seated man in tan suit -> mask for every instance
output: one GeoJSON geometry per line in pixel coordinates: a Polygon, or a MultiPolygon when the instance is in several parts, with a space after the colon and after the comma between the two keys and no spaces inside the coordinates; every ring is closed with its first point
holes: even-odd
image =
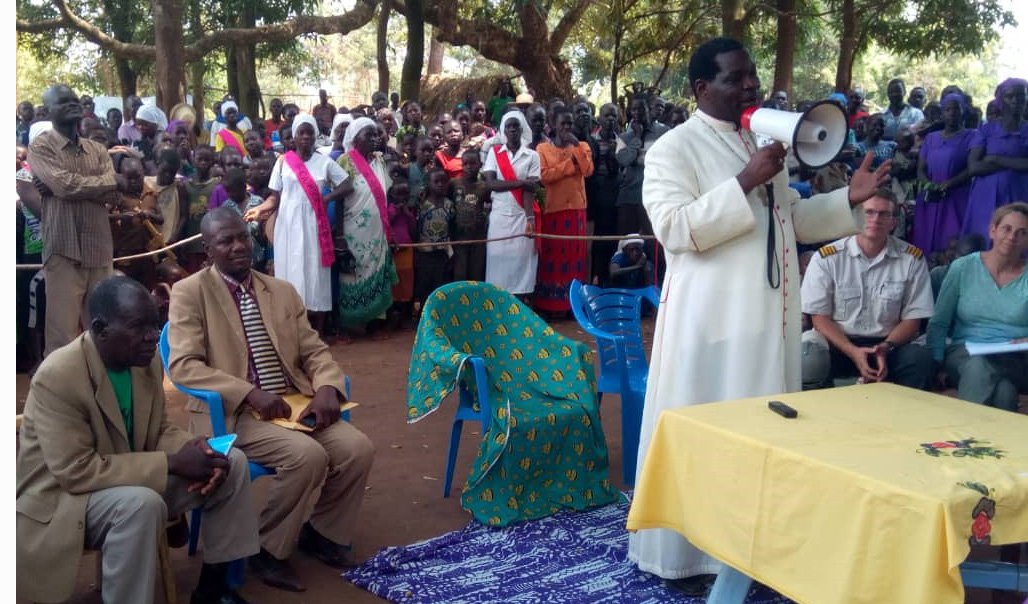
{"type": "Polygon", "coordinates": [[[195,437],[167,422],[161,360],[155,358],[159,329],[158,312],[148,292],[138,283],[123,276],[101,281],[88,298],[90,330],[48,356],[35,374],[25,407],[17,463],[17,585],[19,597],[40,602],[64,601],[72,594],[83,548],[103,550],[103,602],[121,604],[154,602],[158,537],[167,521],[198,505],[204,507],[204,565],[190,604],[246,602],[224,583],[228,562],[255,554],[259,546],[247,461],[242,453],[232,449],[227,457],[211,450],[203,437],[195,437]]]}
{"type": "MultiPolygon", "coordinates": [[[[250,460],[275,469],[267,505],[260,515],[261,552],[250,559],[252,569],[269,585],[293,591],[305,590],[287,561],[296,546],[330,566],[341,568],[354,565],[350,545],[374,453],[373,445],[366,435],[340,419],[344,374],[326,346],[309,324],[301,298],[290,283],[251,270],[251,239],[244,221],[230,208],[220,208],[206,214],[201,226],[205,251],[213,265],[176,284],[169,309],[170,378],[185,387],[219,392],[223,398],[226,428],[239,434],[236,444],[250,460]],[[303,413],[316,419],[315,431],[308,433],[291,430],[264,420],[289,417],[290,409],[280,396],[295,391],[314,398],[303,413]]],[[[202,402],[190,399],[191,428],[198,431],[212,430],[207,407],[202,402]]]]}

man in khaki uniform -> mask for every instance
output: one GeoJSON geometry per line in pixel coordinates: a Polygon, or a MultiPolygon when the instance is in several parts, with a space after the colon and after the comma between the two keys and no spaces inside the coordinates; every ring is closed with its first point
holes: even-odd
{"type": "Polygon", "coordinates": [[[863,204],[864,226],[861,233],[841,239],[821,248],[808,265],[801,287],[802,311],[811,315],[814,328],[828,343],[806,348],[803,360],[803,382],[812,387],[823,386],[836,377],[858,376],[866,382],[888,381],[914,388],[927,389],[933,376],[933,361],[927,348],[912,341],[918,336],[922,319],[931,318],[934,307],[928,270],[921,250],[890,235],[896,225],[898,205],[890,189],[883,189],[863,204]]]}
{"type": "MultiPolygon", "coordinates": [[[[372,441],[349,423],[340,421],[340,403],[344,401],[344,374],[315,330],[310,327],[302,301],[291,284],[251,270],[251,239],[245,223],[232,209],[220,208],[206,214],[201,227],[205,249],[213,266],[175,284],[169,309],[170,378],[185,387],[219,392],[223,398],[226,428],[239,434],[236,445],[253,461],[276,469],[267,504],[260,517],[261,552],[250,559],[252,569],[269,585],[292,591],[306,590],[286,560],[297,546],[328,565],[339,568],[355,565],[350,545],[374,453],[372,441]],[[290,409],[280,395],[295,391],[313,398],[303,415],[315,419],[314,432],[307,433],[291,430],[264,420],[290,416],[290,409]]],[[[211,430],[208,408],[202,402],[190,399],[191,427],[199,432],[211,430]]]]}
{"type": "Polygon", "coordinates": [[[161,361],[155,358],[159,322],[157,310],[147,291],[131,278],[115,277],[99,283],[89,297],[90,330],[46,358],[33,378],[25,408],[17,464],[17,584],[19,597],[41,602],[60,602],[72,595],[83,548],[103,550],[103,595],[105,603],[147,603],[153,601],[159,531],[165,530],[165,521],[195,506],[204,506],[204,563],[200,581],[190,600],[191,604],[245,602],[224,584],[228,562],[254,554],[259,549],[246,456],[233,449],[227,457],[211,450],[205,441],[167,423],[161,361]]]}

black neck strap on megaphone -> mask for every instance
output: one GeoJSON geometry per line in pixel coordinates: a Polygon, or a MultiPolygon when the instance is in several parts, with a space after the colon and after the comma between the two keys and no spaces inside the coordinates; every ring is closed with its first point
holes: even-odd
{"type": "Polygon", "coordinates": [[[768,284],[773,289],[779,289],[781,280],[781,270],[776,249],[776,234],[775,215],[774,211],[775,205],[773,184],[765,184],[767,196],[767,204],[768,224],[767,235],[766,268],[768,284]]]}

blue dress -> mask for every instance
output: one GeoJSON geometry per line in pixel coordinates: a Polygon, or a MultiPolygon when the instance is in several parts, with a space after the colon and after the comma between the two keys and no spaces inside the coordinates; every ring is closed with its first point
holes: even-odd
{"type": "MultiPolygon", "coordinates": [[[[1028,172],[1021,172],[1010,170],[1001,170],[988,175],[976,177],[972,183],[967,207],[962,227],[963,234],[978,233],[987,237],[992,213],[999,207],[1015,201],[1028,201],[1028,172]]],[[[1017,132],[1007,132],[999,122],[992,122],[982,126],[974,135],[969,145],[969,149],[984,148],[984,156],[995,155],[1018,158],[1028,157],[1028,122],[1024,123],[1017,132]]]]}

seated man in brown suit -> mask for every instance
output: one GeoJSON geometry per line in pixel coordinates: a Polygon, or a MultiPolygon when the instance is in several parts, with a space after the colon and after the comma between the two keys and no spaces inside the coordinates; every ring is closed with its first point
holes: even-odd
{"type": "MultiPolygon", "coordinates": [[[[223,398],[226,428],[239,434],[235,444],[253,461],[275,469],[266,507],[260,515],[261,552],[250,559],[251,567],[267,584],[292,591],[305,590],[287,561],[299,541],[299,548],[332,567],[354,566],[350,545],[374,453],[370,439],[347,422],[340,422],[340,405],[344,400],[344,375],[325,344],[309,324],[302,300],[290,283],[251,270],[251,237],[243,220],[231,209],[219,208],[206,214],[200,227],[206,252],[212,265],[175,285],[169,310],[170,378],[185,387],[219,392],[223,398]],[[315,418],[314,432],[307,433],[288,429],[265,420],[290,417],[290,408],[280,396],[294,391],[313,398],[303,415],[315,418]]],[[[200,432],[212,430],[205,404],[190,399],[191,427],[200,432]]]]}
{"type": "Polygon", "coordinates": [[[100,281],[87,300],[91,329],[49,355],[35,373],[25,407],[17,463],[17,584],[19,597],[40,602],[64,601],[72,594],[83,548],[103,550],[103,598],[105,603],[153,603],[158,537],[167,520],[201,504],[204,508],[204,566],[190,603],[245,603],[243,599],[226,587],[225,578],[228,562],[255,554],[259,546],[247,461],[242,453],[232,449],[227,457],[211,450],[204,437],[195,437],[167,422],[161,360],[155,358],[159,329],[158,312],[148,292],[138,283],[123,276],[100,281]]]}

